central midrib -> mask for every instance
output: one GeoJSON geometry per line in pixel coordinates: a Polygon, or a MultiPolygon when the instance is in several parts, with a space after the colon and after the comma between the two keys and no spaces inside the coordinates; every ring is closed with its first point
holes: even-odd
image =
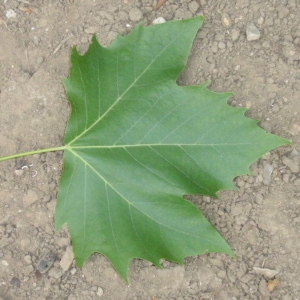
{"type": "Polygon", "coordinates": [[[153,147],[186,147],[184,146],[193,147],[211,147],[226,146],[230,146],[234,147],[235,146],[254,145],[254,143],[226,143],[206,144],[156,144],[137,144],[133,145],[127,144],[129,145],[102,145],[97,146],[93,145],[85,146],[71,146],[71,142],[65,146],[65,148],[70,150],[70,149],[74,150],[75,149],[88,149],[92,148],[105,149],[122,148],[153,147]]]}

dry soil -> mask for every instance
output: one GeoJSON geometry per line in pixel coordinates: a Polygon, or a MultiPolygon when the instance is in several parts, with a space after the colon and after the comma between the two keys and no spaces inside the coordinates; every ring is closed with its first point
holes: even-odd
{"type": "Polygon", "coordinates": [[[292,146],[279,148],[266,155],[251,166],[253,175],[236,178],[235,183],[240,190],[220,193],[218,200],[200,196],[190,197],[228,242],[237,255],[236,260],[221,254],[211,254],[187,258],[183,266],[164,261],[162,271],[148,263],[137,259],[131,261],[128,286],[122,281],[106,259],[98,254],[92,255],[81,269],[76,268],[70,257],[72,253],[67,229],[55,233],[53,222],[57,188],[62,166],[62,153],[48,153],[0,163],[0,299],[61,299],[74,300],[78,299],[135,300],[249,299],[300,300],[300,175],[299,171],[300,153],[300,0],[167,0],[157,12],[152,9],[157,1],[110,0],[97,1],[87,0],[0,0],[0,156],[37,149],[61,145],[70,110],[62,84],[62,78],[68,75],[70,49],[75,44],[82,53],[86,50],[93,32],[103,46],[109,45],[118,33],[125,35],[140,21],[149,26],[156,17],[163,17],[167,20],[187,18],[200,14],[205,15],[205,23],[195,40],[187,66],[179,80],[180,84],[187,85],[210,81],[210,89],[217,92],[232,91],[235,95],[229,100],[232,106],[249,108],[247,116],[261,120],[260,126],[268,131],[294,141],[292,146]],[[262,34],[256,41],[247,41],[246,29],[249,22],[253,22],[262,34]],[[53,255],[53,264],[44,274],[41,260],[46,255],[53,255]],[[254,272],[255,267],[279,271],[276,276],[254,272]],[[225,16],[231,20],[231,27],[225,27],[221,19],[225,16]],[[274,170],[269,178],[267,170],[274,170]]]}

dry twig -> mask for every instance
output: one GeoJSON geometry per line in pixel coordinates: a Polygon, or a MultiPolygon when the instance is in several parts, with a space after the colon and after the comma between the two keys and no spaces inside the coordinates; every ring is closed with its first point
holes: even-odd
{"type": "Polygon", "coordinates": [[[0,19],[0,23],[3,23],[6,27],[9,31],[10,29],[8,27],[6,22],[1,18],[0,19]]]}
{"type": "Polygon", "coordinates": [[[157,4],[156,5],[156,6],[152,9],[156,11],[157,10],[167,1],[165,0],[158,0],[157,4]]]}
{"type": "Polygon", "coordinates": [[[72,35],[70,36],[69,36],[63,39],[60,43],[55,49],[51,55],[50,58],[54,56],[60,49],[64,43],[68,40],[74,36],[72,35]]]}

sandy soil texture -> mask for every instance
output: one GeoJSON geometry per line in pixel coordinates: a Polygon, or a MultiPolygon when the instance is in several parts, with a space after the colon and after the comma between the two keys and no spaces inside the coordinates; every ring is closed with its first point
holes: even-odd
{"type": "MultiPolygon", "coordinates": [[[[0,163],[0,300],[27,299],[49,300],[54,299],[156,300],[228,299],[232,300],[259,299],[295,300],[300,298],[300,171],[300,0],[168,0],[156,11],[152,10],[158,1],[146,0],[56,0],[0,0],[0,156],[61,145],[70,110],[63,87],[62,78],[68,76],[70,48],[76,44],[81,52],[86,51],[93,32],[103,46],[109,45],[118,33],[125,35],[140,21],[149,26],[158,16],[169,20],[187,18],[200,14],[205,16],[204,25],[196,37],[187,66],[179,80],[181,85],[191,85],[209,81],[211,90],[218,92],[231,91],[235,94],[229,101],[232,106],[249,108],[247,116],[260,120],[260,126],[268,131],[294,141],[292,146],[279,148],[267,154],[250,167],[254,175],[237,178],[234,183],[240,190],[220,193],[218,200],[200,196],[191,196],[190,200],[194,202],[228,242],[237,255],[237,260],[218,254],[203,255],[185,259],[185,265],[181,266],[165,261],[161,271],[145,261],[137,260],[131,261],[128,287],[118,276],[107,260],[100,255],[93,254],[80,270],[73,263],[68,231],[64,229],[57,234],[54,229],[53,218],[56,201],[57,188],[62,166],[62,153],[48,153],[0,163]],[[259,39],[249,41],[246,26],[252,22],[260,32],[259,39]],[[276,270],[277,274],[259,270],[254,268],[276,270]]],[[[254,30],[254,38],[259,36],[254,30]]]]}

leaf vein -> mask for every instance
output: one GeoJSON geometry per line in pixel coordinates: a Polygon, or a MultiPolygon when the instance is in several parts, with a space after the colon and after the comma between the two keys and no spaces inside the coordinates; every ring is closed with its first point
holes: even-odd
{"type": "Polygon", "coordinates": [[[157,177],[161,179],[165,182],[166,182],[172,186],[175,186],[181,188],[179,185],[176,185],[173,183],[164,178],[160,175],[156,173],[150,169],[136,158],[126,149],[124,149],[135,161],[151,173],[155,175],[157,177]]]}
{"type": "Polygon", "coordinates": [[[117,240],[115,234],[115,233],[111,216],[110,203],[108,193],[107,187],[108,183],[107,180],[105,183],[106,197],[108,213],[110,223],[111,231],[113,238],[114,242],[118,257],[118,258],[120,262],[120,252],[119,248],[117,244],[117,240]]]}
{"type": "Polygon", "coordinates": [[[204,188],[198,184],[200,183],[196,183],[189,175],[184,172],[171,162],[158,152],[153,149],[153,147],[149,146],[149,148],[153,150],[156,154],[163,158],[167,163],[171,165],[181,173],[192,182],[197,186],[200,188],[204,188]]]}
{"type": "Polygon", "coordinates": [[[151,258],[152,256],[153,255],[149,252],[147,247],[145,246],[143,241],[137,231],[133,218],[131,209],[132,205],[129,205],[130,218],[131,218],[132,225],[136,234],[137,237],[140,242],[140,243],[144,249],[148,254],[151,258]]]}
{"type": "Polygon", "coordinates": [[[74,176],[77,165],[77,159],[75,156],[75,162],[72,172],[71,176],[69,180],[67,189],[66,194],[63,201],[63,206],[62,211],[66,211],[65,207],[67,199],[68,199],[68,195],[70,190],[71,184],[73,181],[73,176],[74,176]]]}
{"type": "Polygon", "coordinates": [[[68,149],[91,149],[95,148],[102,149],[124,148],[145,147],[151,147],[149,146],[156,147],[172,147],[176,146],[177,147],[181,146],[196,147],[230,147],[239,146],[237,147],[243,146],[254,145],[258,145],[258,143],[238,143],[230,144],[226,143],[212,144],[176,144],[172,143],[168,144],[154,144],[156,143],[150,144],[137,144],[129,145],[131,144],[119,145],[97,145],[79,146],[65,147],[68,149]]]}
{"type": "MultiPolygon", "coordinates": [[[[184,101],[179,103],[170,110],[151,128],[150,129],[148,132],[146,132],[142,139],[137,143],[140,144],[145,138],[150,133],[165,119],[173,113],[174,111],[175,110],[184,104],[187,100],[184,101]]],[[[172,94],[171,92],[170,94],[172,94]]]]}
{"type": "MultiPolygon", "coordinates": [[[[68,143],[69,145],[73,143],[97,124],[117,105],[122,98],[136,83],[151,67],[156,60],[177,40],[183,33],[189,29],[189,27],[187,27],[187,28],[183,30],[172,40],[158,53],[138,76],[128,87],[120,96],[118,90],[118,97],[114,103],[106,110],[106,112],[87,128],[86,126],[85,130],[68,143]]],[[[117,65],[118,63],[118,54],[117,56],[117,65]]],[[[117,75],[117,84],[118,82],[118,73],[117,75]]],[[[86,100],[86,92],[85,94],[85,102],[86,100]]],[[[117,69],[118,71],[118,66],[117,69]]]]}
{"type": "Polygon", "coordinates": [[[85,130],[87,129],[88,119],[88,111],[87,98],[86,87],[84,82],[81,68],[79,63],[77,63],[79,72],[80,73],[80,77],[82,84],[84,92],[84,98],[85,114],[85,130]]]}
{"type": "Polygon", "coordinates": [[[87,190],[86,168],[86,164],[84,164],[84,191],[83,208],[83,239],[81,243],[81,249],[79,251],[81,257],[85,246],[86,236],[86,218],[87,214],[86,210],[87,194],[86,196],[87,190]]]}
{"type": "MultiPolygon", "coordinates": [[[[71,150],[70,150],[72,153],[85,163],[86,163],[87,166],[105,182],[106,190],[107,192],[107,186],[109,186],[125,201],[129,204],[136,208],[138,210],[144,215],[158,224],[162,225],[163,226],[179,233],[193,237],[198,238],[212,242],[208,239],[203,237],[173,228],[167,225],[162,223],[143,211],[137,207],[132,204],[135,204],[131,202],[122,195],[112,184],[108,181],[98,172],[87,162],[79,155],[75,152],[71,150]]],[[[108,206],[109,205],[109,201],[107,201],[108,206]]],[[[222,245],[221,242],[220,245],[222,245]]]]}
{"type": "Polygon", "coordinates": [[[169,247],[165,241],[164,236],[162,231],[162,227],[163,226],[159,225],[161,238],[165,246],[169,252],[170,253],[175,257],[177,257],[177,256],[169,247]]]}
{"type": "Polygon", "coordinates": [[[125,131],[125,133],[118,138],[115,142],[114,144],[115,146],[120,139],[121,139],[129,132],[144,118],[151,110],[156,104],[159,100],[158,98],[157,101],[150,107],[148,111],[144,114],[137,120],[133,124],[129,129],[125,131]]]}
{"type": "MultiPolygon", "coordinates": [[[[100,77],[100,69],[98,66],[97,70],[98,84],[98,118],[102,117],[101,116],[101,92],[100,77]]],[[[98,62],[100,60],[99,55],[101,54],[99,53],[101,52],[97,51],[98,58],[98,62]]]]}
{"type": "Polygon", "coordinates": [[[193,118],[199,114],[197,110],[197,112],[195,114],[186,119],[176,127],[172,130],[163,138],[161,142],[163,142],[165,140],[172,134],[181,127],[185,124],[187,123],[193,118]]]}

